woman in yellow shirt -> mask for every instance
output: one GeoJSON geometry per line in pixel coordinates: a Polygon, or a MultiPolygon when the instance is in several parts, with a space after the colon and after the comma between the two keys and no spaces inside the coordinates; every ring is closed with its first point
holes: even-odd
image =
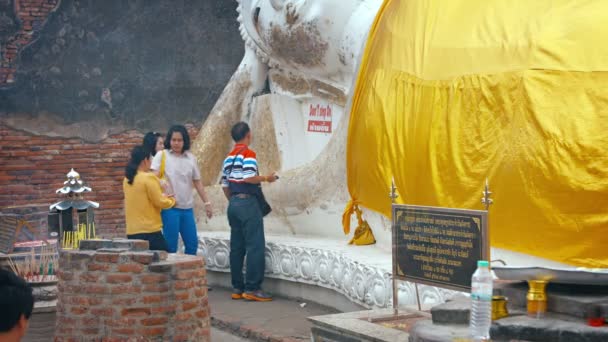
{"type": "Polygon", "coordinates": [[[159,180],[153,173],[149,172],[151,161],[149,152],[145,150],[143,146],[137,146],[132,150],[130,159],[125,170],[125,178],[123,181],[123,190],[125,198],[125,212],[127,237],[130,239],[139,239],[149,241],[151,250],[163,250],[167,251],[167,244],[162,232],[162,222],[160,213],[162,209],[168,209],[175,205],[175,198],[163,195],[159,180]]]}

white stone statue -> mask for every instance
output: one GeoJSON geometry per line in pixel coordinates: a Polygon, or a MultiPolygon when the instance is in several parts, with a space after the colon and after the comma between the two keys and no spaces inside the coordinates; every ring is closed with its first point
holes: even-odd
{"type": "MultiPolygon", "coordinates": [[[[358,62],[369,29],[381,4],[382,0],[239,0],[238,6],[240,31],[245,42],[244,58],[209,115],[193,144],[192,150],[198,157],[207,191],[214,206],[214,218],[207,221],[201,202],[196,208],[201,234],[201,251],[206,257],[207,269],[229,272],[228,225],[226,215],[227,202],[218,184],[223,160],[233,145],[229,133],[231,126],[241,120],[249,122],[253,133],[252,149],[256,150],[261,174],[278,171],[281,179],[271,184],[264,184],[264,192],[274,211],[264,219],[267,239],[266,262],[266,276],[325,287],[342,294],[351,302],[370,307],[388,307],[392,301],[390,268],[391,262],[390,221],[377,214],[365,213],[373,226],[377,244],[372,246],[348,246],[349,237],[344,235],[341,221],[343,211],[349,199],[346,183],[345,151],[348,125],[347,100],[353,85],[358,62]]],[[[420,291],[423,302],[435,303],[444,299],[446,291],[424,286],[420,291]]],[[[413,283],[402,283],[399,287],[400,304],[414,304],[416,300],[413,283]]],[[[354,307],[325,303],[348,311],[354,307]]]]}
{"type": "MultiPolygon", "coordinates": [[[[267,234],[328,237],[349,241],[342,232],[341,219],[342,212],[349,198],[346,186],[345,147],[348,118],[344,111],[349,93],[356,75],[357,61],[370,26],[382,1],[378,0],[240,0],[238,5],[240,30],[246,46],[244,58],[211,112],[193,145],[193,150],[198,157],[204,174],[204,184],[216,186],[211,190],[216,218],[200,226],[205,230],[228,230],[225,214],[226,202],[218,186],[222,161],[232,145],[229,134],[230,126],[241,120],[249,121],[254,137],[253,149],[257,152],[261,174],[277,170],[282,178],[272,185],[264,185],[265,193],[273,207],[273,212],[265,221],[267,234]]],[[[390,248],[390,233],[378,237],[380,245],[390,248]]],[[[204,221],[204,215],[197,216],[204,221]]]]}

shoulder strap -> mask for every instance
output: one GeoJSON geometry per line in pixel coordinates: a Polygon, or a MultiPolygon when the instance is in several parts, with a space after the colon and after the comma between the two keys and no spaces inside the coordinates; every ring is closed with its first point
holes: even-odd
{"type": "Polygon", "coordinates": [[[238,151],[237,151],[235,155],[234,156],[233,161],[229,170],[229,172],[227,176],[229,177],[231,173],[235,163],[236,159],[238,155],[248,149],[245,147],[238,151]]]}
{"type": "Polygon", "coordinates": [[[164,149],[160,152],[162,153],[161,158],[161,160],[159,172],[159,177],[160,179],[164,179],[165,174],[165,170],[166,158],[165,150],[164,149]]]}

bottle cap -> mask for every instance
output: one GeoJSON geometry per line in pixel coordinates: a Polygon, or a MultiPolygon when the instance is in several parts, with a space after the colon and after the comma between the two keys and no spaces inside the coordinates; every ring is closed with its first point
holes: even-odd
{"type": "Polygon", "coordinates": [[[484,260],[479,260],[477,264],[478,267],[489,267],[489,262],[484,260]]]}

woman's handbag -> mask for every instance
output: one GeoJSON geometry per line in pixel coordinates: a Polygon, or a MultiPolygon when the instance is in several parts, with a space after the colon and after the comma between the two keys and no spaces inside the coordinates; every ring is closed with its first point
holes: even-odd
{"type": "Polygon", "coordinates": [[[165,195],[173,195],[173,190],[171,185],[165,174],[166,162],[166,154],[165,150],[162,150],[161,160],[158,177],[160,181],[161,187],[162,188],[165,195]]]}

